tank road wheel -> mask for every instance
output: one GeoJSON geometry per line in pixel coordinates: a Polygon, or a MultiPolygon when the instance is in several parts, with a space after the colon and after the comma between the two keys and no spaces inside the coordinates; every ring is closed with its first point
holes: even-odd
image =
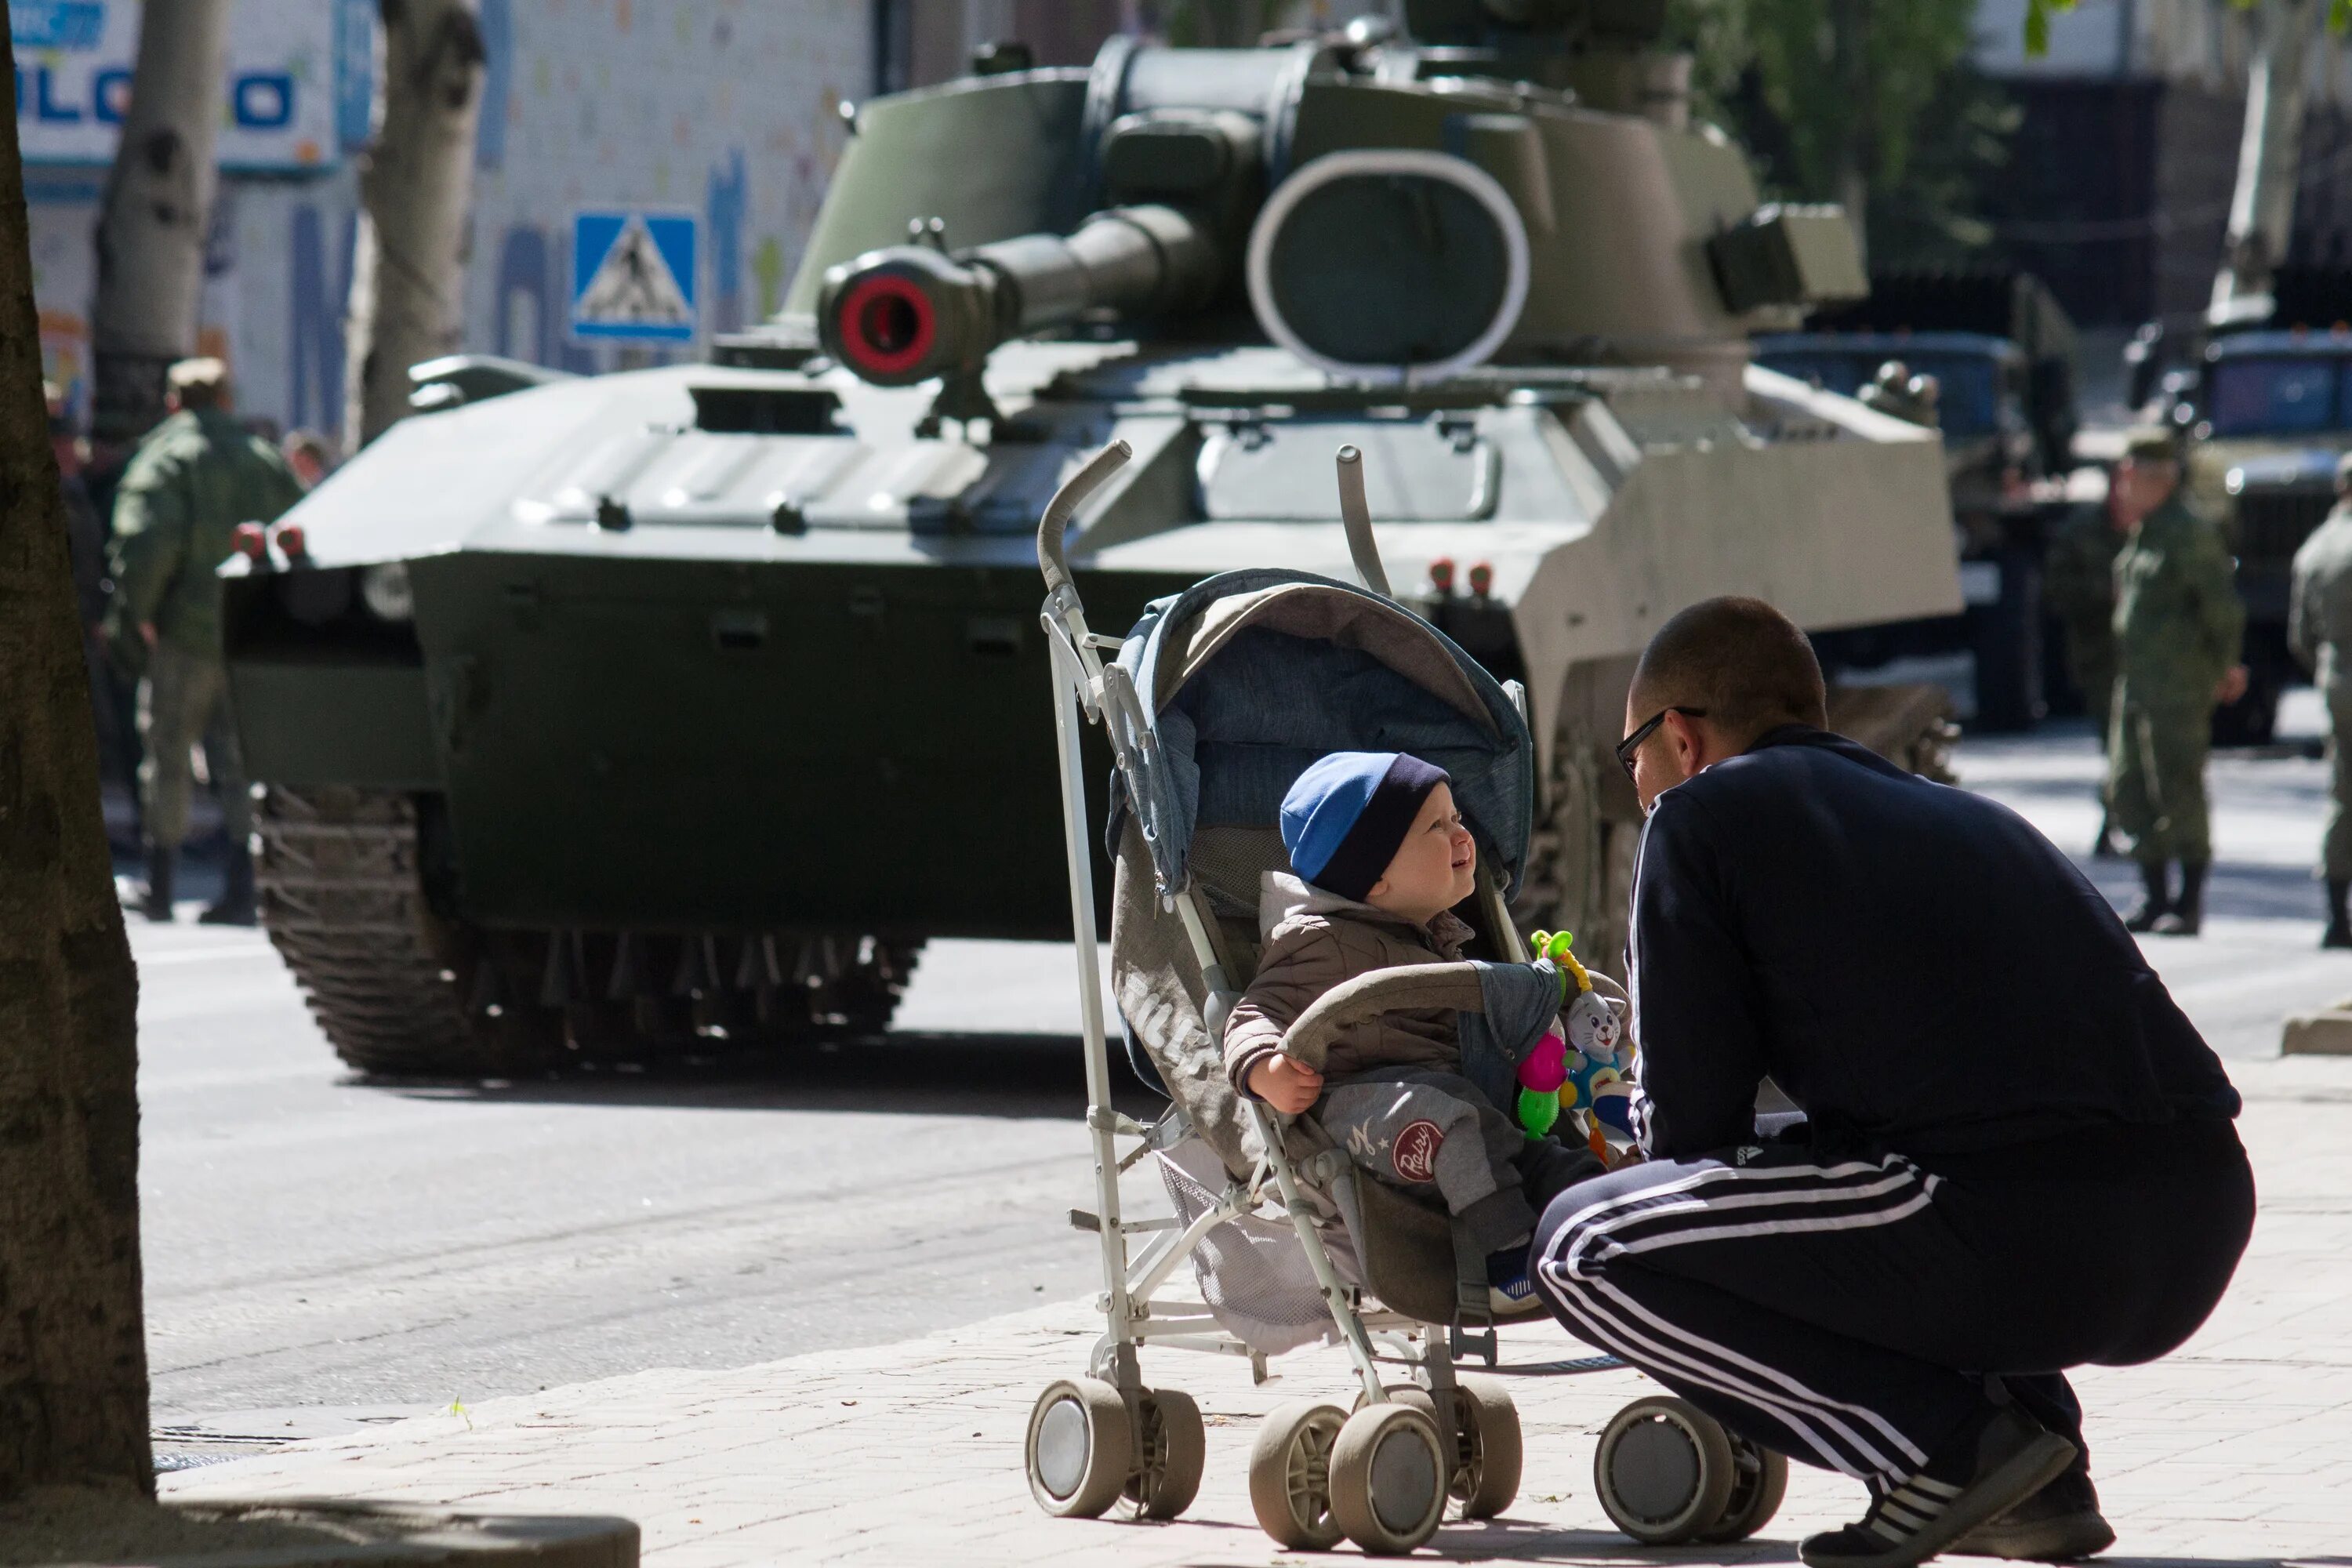
{"type": "Polygon", "coordinates": [[[1829,728],[1861,743],[1908,771],[1938,783],[1953,783],[1957,779],[1949,765],[1950,745],[1958,733],[1950,720],[1951,700],[1941,688],[1918,683],[1878,686],[1832,686],[1828,694],[1829,728]]]}
{"type": "Polygon", "coordinates": [[[1331,1460],[1333,1448],[1349,1416],[1336,1405],[1310,1399],[1284,1404],[1268,1415],[1255,1443],[1249,1467],[1249,1486],[1254,1512],[1265,1532],[1278,1545],[1292,1550],[1327,1550],[1340,1541],[1343,1531],[1332,1510],[1331,1460]]]}
{"type": "Polygon", "coordinates": [[[388,1076],[482,1076],[527,1070],[550,1059],[557,1037],[516,994],[517,976],[506,972],[528,963],[436,917],[426,900],[415,804],[408,795],[335,786],[305,792],[270,785],[256,809],[260,847],[256,868],[262,922],[341,1059],[361,1073],[388,1076]]]}
{"type": "Polygon", "coordinates": [[[1721,1517],[1696,1538],[1700,1543],[1725,1544],[1743,1541],[1754,1535],[1774,1517],[1785,1496],[1788,1479],[1788,1462],[1784,1456],[1727,1431],[1737,1468],[1731,1496],[1721,1517]]]}
{"type": "Polygon", "coordinates": [[[1694,1542],[1725,1520],[1733,1497],[1738,1470],[1728,1435],[1717,1423],[1681,1399],[1651,1395],[1622,1407],[1604,1428],[1595,1456],[1595,1489],[1605,1510],[1623,1532],[1644,1544],[1667,1545],[1694,1542]]]}
{"type": "Polygon", "coordinates": [[[1033,1408],[1025,1446],[1025,1466],[1033,1495],[1043,1510],[1057,1517],[1097,1518],[1119,1498],[1129,1479],[1135,1447],[1128,1408],[1116,1387],[1095,1378],[1057,1381],[1045,1389],[1033,1408]]]}
{"type": "Polygon", "coordinates": [[[1619,971],[1627,939],[1633,863],[1641,826],[1633,798],[1614,759],[1583,723],[1564,721],[1556,737],[1549,778],[1531,836],[1526,871],[1510,912],[1522,930],[1569,931],[1576,936],[1576,952],[1583,962],[1612,973],[1619,971]]]}
{"type": "Polygon", "coordinates": [[[1204,1424],[1195,1400],[1178,1390],[1144,1390],[1139,1400],[1140,1428],[1124,1495],[1134,1504],[1138,1518],[1163,1520],[1177,1518],[1194,1500],[1202,1479],[1205,1457],[1204,1424]]]}
{"type": "Polygon", "coordinates": [[[1409,1553],[1428,1541],[1442,1521],[1453,1471],[1434,1423],[1426,1413],[1401,1401],[1363,1408],[1347,1419],[1333,1446],[1329,1467],[1330,1512],[1345,1535],[1370,1554],[1409,1553]]]}

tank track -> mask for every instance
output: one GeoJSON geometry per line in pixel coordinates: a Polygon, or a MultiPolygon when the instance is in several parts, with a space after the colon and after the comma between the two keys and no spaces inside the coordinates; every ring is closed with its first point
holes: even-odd
{"type": "Polygon", "coordinates": [[[415,803],[407,795],[334,787],[301,792],[274,785],[263,790],[256,816],[260,844],[256,868],[262,922],[340,1058],[361,1073],[386,1076],[478,1075],[491,1066],[466,1011],[460,973],[471,967],[425,901],[415,803]]]}
{"type": "Polygon", "coordinates": [[[356,1071],[373,1077],[514,1078],[573,1065],[732,1054],[817,1037],[872,1035],[887,1027],[909,976],[919,944],[827,935],[479,931],[437,914],[428,896],[415,800],[404,794],[334,786],[303,791],[270,785],[258,801],[257,878],[262,921],[339,1057],[356,1071]]]}

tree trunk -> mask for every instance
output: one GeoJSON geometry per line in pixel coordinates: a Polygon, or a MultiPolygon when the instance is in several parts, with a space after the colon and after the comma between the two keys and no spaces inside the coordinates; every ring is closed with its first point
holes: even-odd
{"type": "Polygon", "coordinates": [[[1875,142],[1874,102],[1870,55],[1868,0],[1837,0],[1832,12],[1832,46],[1835,55],[1834,73],[1846,100],[1842,110],[1843,134],[1837,154],[1833,198],[1843,207],[1866,266],[1870,250],[1868,240],[1869,159],[1875,142]]]}
{"type": "Polygon", "coordinates": [[[215,150],[223,105],[228,0],[166,0],[143,5],[132,92],[106,190],[96,237],[98,279],[91,325],[94,368],[93,437],[112,448],[133,442],[163,416],[164,371],[194,346],[205,237],[216,182],[215,150]]]}
{"type": "Polygon", "coordinates": [[[137,1200],[136,979],[114,890],[100,808],[95,738],[70,573],[61,487],[47,435],[20,153],[14,121],[0,135],[0,1495],[34,1483],[122,1483],[152,1491],[137,1200]]]}
{"type": "Polygon", "coordinates": [[[347,313],[345,448],[354,452],[409,411],[410,366],[456,350],[460,341],[474,149],[485,61],[477,0],[381,0],[383,68],[377,76],[376,137],[362,178],[362,204],[347,313]]]}

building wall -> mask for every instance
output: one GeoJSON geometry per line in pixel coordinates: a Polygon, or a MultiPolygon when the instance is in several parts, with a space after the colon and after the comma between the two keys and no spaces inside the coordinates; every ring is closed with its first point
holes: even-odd
{"type": "MultiPolygon", "coordinates": [[[[465,302],[465,347],[584,371],[698,353],[711,335],[760,319],[779,304],[845,137],[837,106],[867,95],[874,74],[872,15],[860,0],[481,0],[488,55],[465,302]],[[582,208],[637,208],[689,214],[698,223],[695,342],[652,350],[577,342],[569,331],[572,215],[582,208]]],[[[345,159],[315,174],[226,177],[215,222],[198,347],[231,360],[242,411],[287,426],[338,426],[342,414],[342,321],[357,204],[355,170],[345,159]]],[[[50,373],[76,384],[87,374],[87,310],[95,282],[91,242],[103,168],[36,170],[30,190],[37,292],[50,373]]]]}

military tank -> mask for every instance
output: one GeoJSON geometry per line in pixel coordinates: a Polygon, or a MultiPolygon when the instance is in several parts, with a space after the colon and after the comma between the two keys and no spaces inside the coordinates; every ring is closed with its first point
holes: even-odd
{"type": "MultiPolygon", "coordinates": [[[[1647,0],[1415,0],[1405,19],[1235,51],[1111,39],[1088,68],[1019,68],[1021,50],[989,50],[982,74],[864,104],[780,316],[693,363],[582,379],[474,358],[420,367],[419,406],[225,568],[232,701],[259,801],[262,917],[342,1058],[365,1073],[508,1073],[569,1058],[781,1045],[885,1024],[920,943],[937,936],[1055,939],[1069,933],[1032,535],[1055,483],[1105,441],[1126,439],[1135,458],[1074,521],[1069,555],[1103,626],[1218,570],[1271,565],[1349,574],[1331,455],[1357,446],[1395,590],[1523,693],[1543,751],[1543,811],[1522,908],[1606,951],[1621,916],[1638,811],[1612,755],[1633,658],[1664,617],[1704,595],[1754,592],[1821,629],[1953,613],[1961,605],[1937,437],[1750,363],[1748,335],[1867,287],[1837,210],[1762,205],[1740,150],[1685,113],[1683,63],[1656,50],[1664,6],[1647,0]]],[[[1923,761],[1939,734],[1935,700],[1883,691],[1847,717],[1891,752],[1923,761]]]]}

